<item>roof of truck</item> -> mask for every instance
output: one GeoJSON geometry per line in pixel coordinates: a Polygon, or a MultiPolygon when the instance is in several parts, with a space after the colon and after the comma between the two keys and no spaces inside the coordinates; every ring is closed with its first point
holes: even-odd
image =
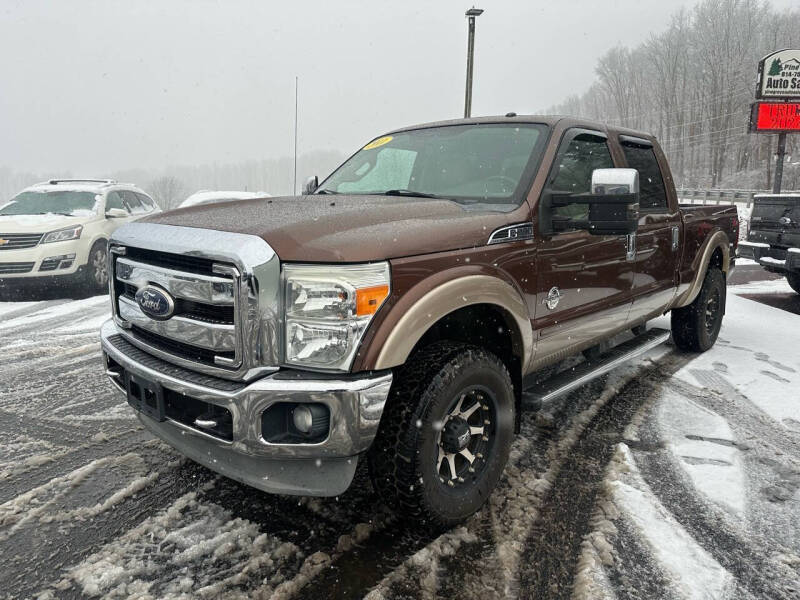
{"type": "Polygon", "coordinates": [[[650,133],[612,125],[598,121],[567,115],[517,115],[513,113],[504,115],[477,117],[444,120],[403,127],[387,132],[390,134],[426,128],[446,126],[494,123],[537,123],[553,126],[562,121],[566,121],[569,127],[586,127],[605,132],[610,132],[650,139],[654,138],[650,133]]]}

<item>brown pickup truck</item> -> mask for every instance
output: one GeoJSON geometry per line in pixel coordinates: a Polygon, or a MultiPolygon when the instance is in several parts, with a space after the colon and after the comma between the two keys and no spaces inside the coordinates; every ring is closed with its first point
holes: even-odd
{"type": "Polygon", "coordinates": [[[558,375],[536,394],[543,400],[565,393],[669,335],[646,327],[647,321],[671,310],[673,342],[680,350],[703,351],[714,345],[725,310],[725,280],[734,263],[739,224],[735,207],[679,207],[668,163],[654,137],[574,118],[510,116],[449,121],[400,129],[370,141],[321,183],[312,178],[301,197],[267,198],[174,210],[117,229],[108,245],[112,317],[101,329],[106,372],[150,431],[192,459],[224,475],[271,493],[338,496],[350,486],[359,458],[366,458],[374,485],[390,507],[444,526],[468,517],[486,500],[502,474],[519,421],[525,387],[539,372],[585,351],[585,366],[558,375]],[[599,354],[595,349],[631,330],[637,335],[623,348],[599,354]]]}

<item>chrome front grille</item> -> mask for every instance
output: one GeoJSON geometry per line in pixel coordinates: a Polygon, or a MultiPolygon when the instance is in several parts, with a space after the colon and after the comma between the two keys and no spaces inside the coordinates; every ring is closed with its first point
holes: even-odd
{"type": "Polygon", "coordinates": [[[113,317],[120,333],[132,344],[144,351],[176,365],[209,375],[237,381],[250,380],[262,374],[277,370],[281,360],[280,340],[281,328],[279,301],[280,280],[280,261],[272,248],[262,239],[252,235],[178,226],[138,222],[122,226],[114,232],[109,244],[109,270],[113,317]],[[163,314],[143,311],[135,295],[146,285],[169,297],[170,310],[163,314]]]}
{"type": "Polygon", "coordinates": [[[239,282],[239,271],[232,265],[194,258],[186,261],[180,256],[135,248],[113,247],[112,251],[113,259],[115,315],[132,337],[159,353],[167,354],[174,359],[222,369],[236,369],[242,365],[242,347],[237,335],[237,314],[239,282]],[[168,292],[174,300],[174,310],[169,319],[155,320],[143,312],[136,300],[136,291],[148,284],[155,285],[168,292]],[[178,270],[182,267],[192,270],[178,270]]]}
{"type": "Polygon", "coordinates": [[[14,250],[34,247],[38,245],[44,233],[31,234],[13,233],[0,233],[0,251],[5,250],[14,250]]]}

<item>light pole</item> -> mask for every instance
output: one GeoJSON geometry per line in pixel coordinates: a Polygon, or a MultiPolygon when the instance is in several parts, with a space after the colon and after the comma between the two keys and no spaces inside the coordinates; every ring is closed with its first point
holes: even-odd
{"type": "Polygon", "coordinates": [[[465,15],[468,19],[468,35],[467,58],[467,67],[464,117],[468,119],[471,115],[472,93],[473,67],[474,45],[475,23],[475,18],[483,13],[483,9],[478,9],[474,7],[466,11],[465,15]]]}

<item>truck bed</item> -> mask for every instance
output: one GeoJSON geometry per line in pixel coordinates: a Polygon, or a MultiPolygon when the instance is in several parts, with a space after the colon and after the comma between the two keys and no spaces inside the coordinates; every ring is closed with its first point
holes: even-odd
{"type": "Polygon", "coordinates": [[[683,223],[682,259],[680,269],[680,281],[683,283],[694,280],[701,258],[700,254],[706,240],[717,231],[722,231],[728,236],[730,255],[734,257],[738,239],[738,233],[739,225],[737,208],[733,205],[691,205],[681,204],[679,207],[683,223]]]}

